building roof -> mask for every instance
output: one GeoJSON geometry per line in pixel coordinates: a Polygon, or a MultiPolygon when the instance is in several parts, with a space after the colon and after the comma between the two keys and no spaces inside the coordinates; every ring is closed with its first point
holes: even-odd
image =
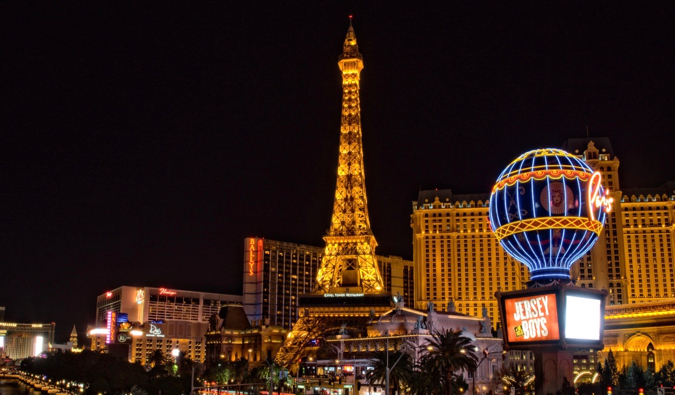
{"type": "Polygon", "coordinates": [[[453,194],[452,189],[435,189],[433,190],[423,190],[419,191],[417,203],[419,205],[427,203],[433,203],[437,196],[442,203],[448,202],[453,203],[458,201],[460,202],[467,201],[465,202],[475,201],[473,202],[481,201],[485,201],[489,200],[490,194],[488,193],[464,194],[453,194]]]}
{"type": "Polygon", "coordinates": [[[222,318],[222,323],[218,329],[243,330],[251,329],[251,325],[247,317],[242,305],[234,304],[228,304],[221,308],[218,315],[221,320],[222,318]]]}
{"type": "Polygon", "coordinates": [[[587,148],[589,142],[593,141],[595,145],[599,152],[609,154],[611,159],[615,157],[614,150],[608,137],[593,137],[591,138],[575,138],[569,139],[563,143],[563,147],[562,148],[566,151],[575,155],[581,155],[587,148]]]}
{"type": "Polygon", "coordinates": [[[623,188],[622,191],[623,196],[634,196],[638,197],[641,195],[645,197],[651,195],[652,197],[665,195],[668,197],[675,196],[675,181],[670,181],[658,187],[632,188],[623,188]]]}

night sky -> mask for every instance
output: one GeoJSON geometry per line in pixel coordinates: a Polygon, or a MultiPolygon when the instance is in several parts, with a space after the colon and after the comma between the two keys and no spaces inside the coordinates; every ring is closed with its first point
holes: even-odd
{"type": "Polygon", "coordinates": [[[361,81],[362,127],[370,218],[380,254],[412,258],[411,204],[420,189],[450,188],[456,193],[487,193],[500,171],[516,156],[529,149],[561,146],[567,138],[591,136],[608,136],[621,163],[622,188],[658,186],[675,179],[673,152],[675,113],[675,34],[672,2],[627,7],[623,2],[597,2],[593,5],[477,6],[470,2],[441,2],[423,9],[412,2],[317,2],[268,5],[217,1],[149,6],[133,5],[43,2],[0,8],[0,142],[0,255],[1,269],[0,306],[7,306],[6,320],[23,322],[57,322],[57,341],[63,343],[75,322],[81,332],[94,320],[95,296],[122,284],[241,294],[244,237],[253,236],[319,246],[330,221],[336,176],[341,104],[341,78],[337,63],[351,13],[354,26],[365,66],[361,81]]]}

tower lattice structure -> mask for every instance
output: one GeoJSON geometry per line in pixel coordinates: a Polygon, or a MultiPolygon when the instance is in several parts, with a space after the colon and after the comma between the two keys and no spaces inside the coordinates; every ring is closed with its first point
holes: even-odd
{"type": "Polygon", "coordinates": [[[339,329],[344,336],[345,331],[365,335],[365,325],[367,321],[386,312],[390,307],[389,297],[386,293],[375,255],[376,241],[371,229],[368,214],[364,172],[360,106],[360,73],[363,68],[363,59],[359,52],[355,33],[351,21],[338,62],[342,75],[342,88],[343,92],[338,169],[335,196],[330,227],[324,239],[326,243],[325,253],[317,274],[315,291],[300,297],[300,317],[276,357],[276,362],[288,367],[294,366],[310,340],[322,338],[339,329]]]}
{"type": "Polygon", "coordinates": [[[338,63],[342,74],[342,83],[343,93],[338,168],[335,197],[330,228],[324,239],[326,243],[325,254],[317,275],[317,290],[328,292],[332,289],[342,287],[361,288],[364,293],[380,293],[383,287],[374,252],[377,244],[371,229],[368,213],[364,171],[359,89],[360,89],[360,73],[363,68],[362,55],[359,53],[354,28],[350,25],[338,63]]]}

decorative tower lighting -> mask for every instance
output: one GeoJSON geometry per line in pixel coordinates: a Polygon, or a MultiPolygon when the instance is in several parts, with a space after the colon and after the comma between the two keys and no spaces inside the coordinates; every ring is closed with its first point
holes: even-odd
{"type": "Polygon", "coordinates": [[[365,184],[359,91],[360,87],[360,73],[363,68],[363,59],[359,51],[350,15],[350,25],[343,46],[343,53],[339,56],[338,65],[342,74],[342,105],[336,189],[330,227],[324,238],[327,246],[316,276],[316,287],[312,292],[299,296],[299,318],[275,358],[278,363],[293,370],[307,345],[317,345],[324,336],[340,333],[341,336],[367,336],[364,324],[389,310],[391,306],[390,296],[386,293],[376,260],[375,251],[377,243],[370,227],[365,184]]]}
{"type": "Polygon", "coordinates": [[[369,294],[383,292],[383,282],[376,262],[375,251],[377,244],[371,230],[367,205],[363,159],[360,101],[360,73],[363,68],[363,58],[359,52],[355,33],[351,23],[350,15],[350,25],[343,46],[343,52],[339,57],[338,65],[342,73],[342,109],[336,189],[330,228],[324,239],[326,243],[325,254],[318,272],[316,282],[318,291],[329,292],[337,288],[349,288],[352,292],[369,294]]]}

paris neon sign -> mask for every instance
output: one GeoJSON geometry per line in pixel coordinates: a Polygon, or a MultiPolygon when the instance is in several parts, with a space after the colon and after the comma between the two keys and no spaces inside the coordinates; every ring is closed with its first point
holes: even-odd
{"type": "Polygon", "coordinates": [[[601,173],[596,171],[592,176],[589,183],[590,187],[588,190],[589,207],[590,219],[595,220],[594,210],[602,206],[607,214],[612,211],[612,203],[614,202],[614,198],[609,196],[609,190],[604,188],[604,196],[601,190],[602,177],[601,173]]]}

